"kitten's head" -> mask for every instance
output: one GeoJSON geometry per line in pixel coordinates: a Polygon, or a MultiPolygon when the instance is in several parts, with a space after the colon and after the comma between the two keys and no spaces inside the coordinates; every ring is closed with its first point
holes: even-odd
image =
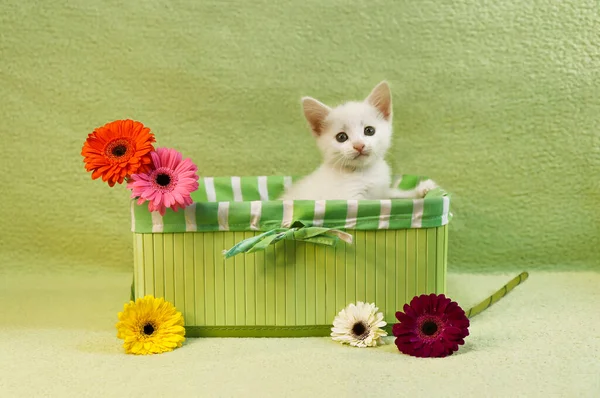
{"type": "Polygon", "coordinates": [[[363,102],[348,102],[333,108],[328,107],[314,98],[306,97],[302,99],[304,114],[317,141],[317,145],[323,154],[324,162],[334,166],[353,169],[363,168],[384,157],[391,143],[392,129],[392,110],[391,91],[386,81],[378,84],[363,102]]]}

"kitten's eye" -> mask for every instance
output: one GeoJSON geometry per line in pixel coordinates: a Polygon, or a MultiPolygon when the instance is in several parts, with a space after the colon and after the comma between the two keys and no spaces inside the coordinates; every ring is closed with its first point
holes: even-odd
{"type": "Polygon", "coordinates": [[[348,137],[346,133],[342,132],[341,132],[336,135],[336,140],[341,143],[347,141],[348,137]]]}
{"type": "Polygon", "coordinates": [[[367,136],[373,136],[375,133],[375,128],[371,126],[368,126],[364,128],[364,134],[367,136]]]}

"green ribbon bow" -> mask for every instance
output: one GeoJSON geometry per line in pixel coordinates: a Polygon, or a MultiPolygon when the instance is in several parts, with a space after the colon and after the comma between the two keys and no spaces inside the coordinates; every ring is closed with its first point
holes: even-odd
{"type": "Polygon", "coordinates": [[[302,225],[295,224],[290,228],[277,228],[248,239],[241,241],[230,249],[223,252],[226,259],[241,253],[251,253],[260,250],[265,250],[269,245],[274,244],[282,240],[292,240],[301,241],[330,246],[335,245],[340,239],[350,244],[352,243],[352,235],[336,229],[317,227],[305,227],[302,225]]]}

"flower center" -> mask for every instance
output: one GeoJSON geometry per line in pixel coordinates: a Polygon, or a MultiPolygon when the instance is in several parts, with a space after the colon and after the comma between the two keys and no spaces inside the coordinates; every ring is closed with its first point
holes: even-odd
{"type": "Polygon", "coordinates": [[[352,328],[352,332],[355,336],[359,338],[363,338],[367,336],[368,334],[368,327],[362,322],[358,322],[354,324],[352,328]]]}
{"type": "Polygon", "coordinates": [[[177,187],[178,179],[177,175],[173,171],[173,170],[167,167],[161,167],[156,169],[151,176],[153,183],[154,189],[161,192],[171,192],[177,187]]]}
{"type": "Polygon", "coordinates": [[[435,316],[424,316],[418,323],[418,333],[420,337],[428,340],[433,339],[437,339],[442,332],[444,328],[444,323],[439,317],[435,316]]]}
{"type": "Polygon", "coordinates": [[[143,326],[143,332],[144,334],[149,336],[153,334],[155,330],[154,326],[152,324],[148,323],[143,326]]]}
{"type": "Polygon", "coordinates": [[[169,175],[161,173],[157,175],[155,180],[157,184],[163,187],[165,187],[169,185],[171,181],[171,179],[169,175]]]}
{"type": "Polygon", "coordinates": [[[112,149],[112,154],[116,157],[120,157],[124,155],[126,153],[127,149],[125,145],[118,145],[112,149]]]}
{"type": "Polygon", "coordinates": [[[127,160],[132,157],[131,144],[127,139],[119,138],[108,143],[104,151],[105,155],[112,163],[128,161],[127,160]]]}
{"type": "Polygon", "coordinates": [[[433,321],[425,321],[421,327],[421,329],[422,333],[428,336],[432,336],[433,335],[438,331],[438,327],[436,323],[433,321]]]}

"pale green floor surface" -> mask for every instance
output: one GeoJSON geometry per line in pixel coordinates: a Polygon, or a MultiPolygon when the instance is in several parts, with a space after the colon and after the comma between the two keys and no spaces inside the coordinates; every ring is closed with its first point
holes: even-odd
{"type": "MultiPolygon", "coordinates": [[[[44,275],[12,272],[0,275],[0,396],[5,397],[249,397],[303,397],[307,396],[362,397],[593,397],[600,391],[600,320],[597,314],[600,301],[600,273],[586,272],[531,272],[529,280],[483,314],[473,319],[467,343],[456,355],[442,359],[419,359],[401,355],[392,343],[376,349],[357,349],[341,346],[326,338],[292,339],[189,339],[183,348],[159,356],[137,357],[124,354],[114,329],[117,313],[127,298],[131,274],[107,270],[96,273],[72,270],[44,275]]],[[[449,274],[448,294],[464,307],[470,306],[507,282],[515,274],[449,274]]]]}

